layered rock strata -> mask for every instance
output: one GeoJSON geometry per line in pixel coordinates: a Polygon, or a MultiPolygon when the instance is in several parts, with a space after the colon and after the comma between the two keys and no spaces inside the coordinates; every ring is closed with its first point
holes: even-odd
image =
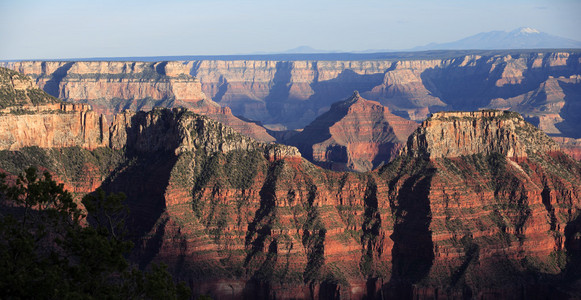
{"type": "MultiPolygon", "coordinates": [[[[511,298],[515,289],[525,296],[573,296],[579,275],[581,222],[578,217],[581,206],[581,165],[562,153],[548,137],[513,112],[436,113],[411,135],[402,156],[377,171],[363,174],[326,171],[306,161],[294,147],[258,142],[206,117],[181,109],[156,109],[149,112],[126,112],[115,117],[109,130],[108,146],[89,151],[78,147],[54,149],[24,147],[16,151],[0,151],[0,168],[16,171],[32,163],[52,171],[64,170],[59,177],[82,193],[99,185],[109,192],[125,191],[131,212],[128,224],[137,246],[131,258],[145,268],[152,262],[165,262],[177,278],[187,280],[196,294],[208,294],[217,298],[346,298],[351,299],[401,297],[426,298],[511,298]]],[[[55,126],[52,120],[46,120],[45,126],[55,126]]]]}
{"type": "Polygon", "coordinates": [[[341,102],[333,104],[329,111],[320,116],[302,131],[284,142],[298,147],[304,157],[317,164],[336,170],[369,171],[392,160],[403,146],[409,136],[419,124],[391,114],[388,108],[383,106],[376,102],[363,99],[357,91],[351,97],[341,102]]]}
{"type": "Polygon", "coordinates": [[[258,121],[273,129],[291,129],[302,128],[330,108],[332,102],[347,98],[356,89],[367,99],[377,101],[399,115],[415,121],[423,121],[429,114],[442,110],[510,109],[525,115],[528,119],[541,118],[541,128],[550,134],[578,138],[581,131],[575,119],[579,111],[581,64],[579,51],[516,51],[476,52],[472,54],[455,56],[449,52],[442,52],[442,58],[418,59],[407,57],[403,59],[347,61],[299,61],[209,60],[149,63],[107,62],[7,62],[3,65],[32,76],[42,88],[55,96],[72,101],[104,101],[101,106],[113,110],[164,105],[170,105],[171,99],[200,99],[201,91],[222,106],[230,107],[235,115],[258,121]],[[150,96],[152,101],[141,101],[150,96]],[[137,80],[137,76],[148,80],[137,80]]]}
{"type": "Polygon", "coordinates": [[[104,116],[96,114],[88,105],[74,104],[55,104],[51,105],[30,107],[19,107],[17,113],[11,110],[0,116],[0,150],[18,150],[22,148],[34,146],[44,148],[80,147],[91,150],[100,147],[108,146],[109,135],[107,122],[104,116]]]}
{"type": "Polygon", "coordinates": [[[274,141],[273,137],[268,134],[265,129],[254,123],[242,120],[234,116],[229,108],[223,108],[210,99],[202,92],[200,82],[189,74],[190,66],[179,62],[161,62],[157,63],[131,62],[19,62],[6,65],[32,77],[38,86],[47,92],[68,102],[89,104],[96,112],[104,114],[112,119],[114,114],[127,110],[137,111],[142,110],[150,110],[155,107],[185,107],[197,113],[203,114],[226,124],[244,134],[263,141],[274,141]]]}
{"type": "Polygon", "coordinates": [[[522,118],[519,114],[508,111],[478,111],[476,112],[442,112],[433,114],[430,118],[424,121],[420,129],[410,136],[405,151],[408,155],[415,156],[426,155],[429,159],[465,156],[479,153],[486,155],[498,153],[511,158],[526,158],[529,154],[555,151],[560,148],[548,137],[522,118]]]}

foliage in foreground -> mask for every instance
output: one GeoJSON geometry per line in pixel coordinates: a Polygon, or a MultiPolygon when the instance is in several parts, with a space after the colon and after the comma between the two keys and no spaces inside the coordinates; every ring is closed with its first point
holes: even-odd
{"type": "Polygon", "coordinates": [[[131,266],[125,257],[132,248],[132,243],[125,238],[124,219],[128,209],[121,204],[126,197],[122,194],[114,194],[107,196],[100,190],[83,198],[83,203],[87,210],[88,215],[78,208],[71,194],[53,180],[47,171],[39,178],[36,168],[29,168],[11,184],[7,183],[6,174],[0,174],[0,298],[5,299],[31,298],[38,299],[188,299],[191,292],[183,283],[176,285],[165,267],[154,265],[148,273],[131,266]]]}

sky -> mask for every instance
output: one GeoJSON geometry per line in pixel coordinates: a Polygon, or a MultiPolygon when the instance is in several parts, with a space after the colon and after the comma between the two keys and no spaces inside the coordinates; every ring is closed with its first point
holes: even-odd
{"type": "Polygon", "coordinates": [[[218,55],[280,52],[306,45],[316,49],[335,51],[361,51],[373,49],[404,50],[434,42],[439,43],[449,42],[482,32],[497,30],[509,31],[521,27],[531,27],[550,34],[581,41],[581,0],[333,0],[156,0],[0,0],[0,60],[159,56],[190,55],[218,55]]]}

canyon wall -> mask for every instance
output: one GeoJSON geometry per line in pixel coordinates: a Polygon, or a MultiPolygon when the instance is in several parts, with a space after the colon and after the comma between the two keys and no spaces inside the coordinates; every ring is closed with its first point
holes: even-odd
{"type": "Polygon", "coordinates": [[[187,281],[197,294],[208,294],[220,298],[342,298],[353,299],[390,297],[439,298],[478,297],[511,298],[515,289],[527,294],[548,295],[557,289],[566,296],[576,292],[563,278],[577,278],[574,272],[578,256],[579,212],[581,205],[581,165],[561,153],[552,140],[514,113],[494,111],[435,114],[413,133],[402,156],[375,172],[365,173],[334,172],[320,169],[302,158],[294,147],[258,142],[206,117],[178,108],[118,114],[113,120],[109,132],[110,146],[88,151],[23,147],[18,151],[0,151],[0,167],[5,169],[16,161],[38,163],[43,169],[62,168],[62,164],[80,166],[74,176],[68,171],[59,176],[81,192],[80,179],[111,192],[124,191],[131,213],[127,222],[137,245],[131,259],[143,267],[153,262],[165,262],[176,277],[187,281]],[[102,169],[84,170],[86,166],[98,167],[101,161],[102,169]],[[480,147],[484,140],[490,147],[480,147]]]}
{"type": "Polygon", "coordinates": [[[581,165],[562,153],[552,140],[516,113],[496,111],[436,113],[412,133],[401,156],[377,171],[366,173],[334,172],[321,169],[302,158],[296,148],[256,141],[218,122],[183,109],[154,109],[148,112],[127,111],[115,116],[106,131],[93,119],[87,123],[86,106],[59,105],[59,110],[34,107],[34,111],[9,108],[0,117],[20,125],[5,128],[14,134],[35,121],[47,136],[74,132],[71,144],[45,141],[45,137],[30,138],[30,144],[13,146],[0,151],[0,168],[15,173],[31,164],[56,173],[57,177],[81,195],[102,186],[107,192],[125,192],[130,210],[128,224],[136,246],[131,260],[146,268],[151,262],[165,262],[177,278],[187,280],[196,294],[207,294],[221,298],[393,298],[513,298],[515,289],[525,296],[549,297],[557,293],[563,299],[580,293],[575,283],[580,280],[581,250],[581,165]],[[104,147],[92,148],[88,142],[98,135],[104,147]]]}
{"type": "Polygon", "coordinates": [[[271,130],[302,128],[330,108],[331,104],[347,98],[357,89],[365,99],[377,101],[386,106],[394,113],[416,121],[421,121],[431,113],[443,110],[509,109],[523,114],[525,118],[550,134],[574,138],[581,137],[579,123],[574,121],[581,109],[577,104],[581,96],[581,53],[577,51],[503,51],[453,57],[442,52],[442,58],[416,59],[408,57],[404,59],[345,61],[294,61],[210,60],[150,63],[130,62],[4,62],[4,66],[32,76],[43,89],[54,96],[71,101],[87,101],[96,108],[117,111],[127,108],[137,109],[173,105],[173,99],[189,101],[203,98],[202,93],[221,105],[229,107],[234,115],[261,122],[271,130]]]}
{"type": "Polygon", "coordinates": [[[137,111],[142,110],[150,110],[155,107],[186,107],[197,113],[207,115],[228,125],[245,134],[262,141],[274,141],[273,137],[268,134],[265,129],[254,123],[242,120],[234,116],[228,107],[222,107],[206,97],[201,88],[200,82],[189,74],[192,63],[170,62],[147,63],[143,62],[12,62],[3,65],[27,75],[33,79],[36,85],[48,93],[68,102],[89,104],[95,112],[105,114],[111,121],[114,114],[127,110],[137,111]]]}
{"type": "Polygon", "coordinates": [[[576,224],[581,203],[581,166],[560,152],[554,142],[516,114],[497,111],[467,113],[440,113],[422,124],[412,136],[404,155],[378,171],[364,174],[331,172],[320,169],[295,156],[267,160],[262,151],[235,148],[227,153],[184,151],[173,161],[173,169],[167,172],[167,186],[159,201],[165,204],[156,222],[151,221],[138,256],[147,260],[167,262],[174,273],[190,281],[196,292],[234,299],[249,296],[264,298],[378,298],[382,296],[424,298],[493,297],[510,299],[514,290],[548,296],[565,285],[563,278],[570,275],[565,263],[559,257],[576,256],[576,224]],[[427,143],[415,143],[415,136],[434,136],[449,142],[432,144],[435,139],[425,139],[427,143]],[[467,118],[464,129],[459,127],[460,118],[467,118]],[[491,147],[479,147],[485,139],[491,147]],[[416,153],[438,153],[433,157],[416,153]]]}
{"type": "Polygon", "coordinates": [[[90,150],[100,147],[108,146],[109,135],[107,122],[104,116],[93,112],[88,105],[78,104],[63,104],[29,107],[18,107],[18,113],[5,113],[0,116],[0,150],[18,150],[25,147],[59,148],[76,146],[90,150]]]}

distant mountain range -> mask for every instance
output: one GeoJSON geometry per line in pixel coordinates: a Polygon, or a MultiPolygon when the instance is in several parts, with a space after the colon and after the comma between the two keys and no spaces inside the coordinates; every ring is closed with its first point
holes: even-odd
{"type": "MultiPolygon", "coordinates": [[[[415,47],[404,51],[448,50],[491,50],[514,49],[534,49],[581,48],[581,41],[578,41],[549,34],[530,27],[523,27],[510,31],[496,31],[484,32],[455,41],[446,43],[432,43],[422,46],[415,47]]],[[[338,53],[342,52],[349,53],[372,53],[393,52],[396,50],[382,49],[371,49],[359,51],[333,51],[317,49],[305,45],[291,49],[281,52],[281,54],[309,54],[338,53]]]]}
{"type": "Polygon", "coordinates": [[[545,33],[529,27],[522,27],[509,32],[505,31],[495,31],[479,33],[453,42],[445,43],[433,43],[423,46],[413,48],[414,51],[421,50],[445,50],[460,49],[464,50],[471,49],[480,49],[484,50],[493,49],[537,49],[548,48],[552,49],[557,48],[581,48],[581,42],[545,33]]]}

